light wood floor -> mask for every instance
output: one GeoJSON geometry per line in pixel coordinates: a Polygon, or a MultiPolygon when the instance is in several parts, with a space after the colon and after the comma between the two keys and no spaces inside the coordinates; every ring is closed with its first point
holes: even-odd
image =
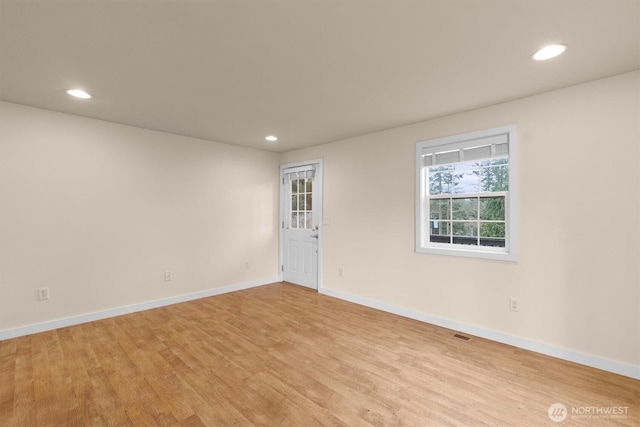
{"type": "Polygon", "coordinates": [[[563,425],[640,425],[640,381],[593,369],[478,338],[465,342],[453,337],[454,332],[317,294],[311,290],[287,284],[275,284],[0,342],[0,426],[252,426],[359,426],[494,425],[517,426],[557,425],[546,414],[551,403],[560,402],[571,412],[573,407],[627,407],[627,418],[615,420],[574,418],[570,413],[563,425]]]}

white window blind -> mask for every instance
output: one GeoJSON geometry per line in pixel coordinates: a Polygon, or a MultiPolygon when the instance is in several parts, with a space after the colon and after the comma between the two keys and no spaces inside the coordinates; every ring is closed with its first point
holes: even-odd
{"type": "Polygon", "coordinates": [[[483,138],[443,145],[426,146],[422,148],[423,166],[433,166],[458,163],[462,162],[486,160],[509,156],[509,135],[506,133],[483,138]]]}
{"type": "Polygon", "coordinates": [[[283,171],[288,182],[295,180],[300,179],[308,179],[313,180],[315,177],[315,165],[305,165],[300,167],[290,168],[283,171]]]}

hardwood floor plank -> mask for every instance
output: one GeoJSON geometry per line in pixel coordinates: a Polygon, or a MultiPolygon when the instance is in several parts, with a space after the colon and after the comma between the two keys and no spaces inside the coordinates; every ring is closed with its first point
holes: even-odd
{"type": "Polygon", "coordinates": [[[16,353],[15,370],[14,376],[15,380],[14,403],[14,410],[9,418],[9,425],[36,425],[35,398],[35,393],[33,379],[32,356],[31,346],[33,339],[30,337],[24,337],[18,340],[18,345],[16,353]]]}
{"type": "Polygon", "coordinates": [[[640,381],[474,337],[469,342],[453,338],[455,332],[321,295],[310,289],[279,283],[0,342],[0,426],[342,426],[386,426],[557,425],[546,414],[551,403],[560,402],[568,408],[603,407],[627,407],[626,417],[615,419],[592,419],[570,415],[564,424],[640,426],[640,381]]]}
{"type": "MultiPolygon", "coordinates": [[[[0,425],[4,425],[6,421],[2,417],[10,413],[11,409],[14,405],[16,375],[15,377],[17,359],[15,350],[12,352],[6,351],[0,358],[0,425]]],[[[8,348],[12,346],[7,346],[8,348]]]]}

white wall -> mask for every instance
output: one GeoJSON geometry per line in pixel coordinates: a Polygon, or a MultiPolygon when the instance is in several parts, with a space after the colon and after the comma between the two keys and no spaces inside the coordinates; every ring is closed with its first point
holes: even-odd
{"type": "Polygon", "coordinates": [[[630,367],[632,376],[640,374],[639,209],[639,72],[635,72],[516,101],[284,154],[283,163],[323,157],[325,170],[324,213],[331,221],[324,229],[323,287],[329,293],[362,299],[476,328],[610,361],[630,367]],[[510,124],[518,124],[520,157],[520,254],[518,262],[501,262],[414,253],[415,142],[510,124]],[[508,308],[508,296],[521,298],[521,312],[511,312],[508,308]],[[344,277],[338,277],[338,267],[344,268],[344,277]]]}
{"type": "Polygon", "coordinates": [[[0,102],[0,331],[38,323],[232,285],[270,280],[278,277],[278,193],[279,155],[130,127],[8,103],[0,102]],[[35,300],[38,287],[50,287],[50,300],[42,303],[35,300]],[[174,280],[165,283],[163,273],[172,270],[174,280]]]}
{"type": "Polygon", "coordinates": [[[68,317],[244,283],[260,283],[278,276],[278,164],[324,158],[325,212],[331,223],[324,227],[323,290],[379,303],[387,306],[562,349],[631,367],[636,378],[640,372],[640,74],[635,72],[508,103],[280,155],[177,136],[0,102],[0,331],[68,317]],[[514,263],[418,254],[414,253],[414,149],[417,141],[510,124],[518,124],[520,157],[520,260],[514,263]],[[50,287],[51,300],[36,302],[36,288],[50,287]],[[508,296],[521,298],[521,312],[508,311],[508,296]],[[173,282],[163,282],[163,271],[172,270],[173,282]],[[344,277],[338,277],[338,267],[344,268],[344,277]]]}

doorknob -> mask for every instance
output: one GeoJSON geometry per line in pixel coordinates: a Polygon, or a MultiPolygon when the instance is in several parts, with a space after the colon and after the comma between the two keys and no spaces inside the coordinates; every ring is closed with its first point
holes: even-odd
{"type": "Polygon", "coordinates": [[[309,237],[315,238],[317,238],[320,236],[318,234],[314,234],[309,237]]]}

